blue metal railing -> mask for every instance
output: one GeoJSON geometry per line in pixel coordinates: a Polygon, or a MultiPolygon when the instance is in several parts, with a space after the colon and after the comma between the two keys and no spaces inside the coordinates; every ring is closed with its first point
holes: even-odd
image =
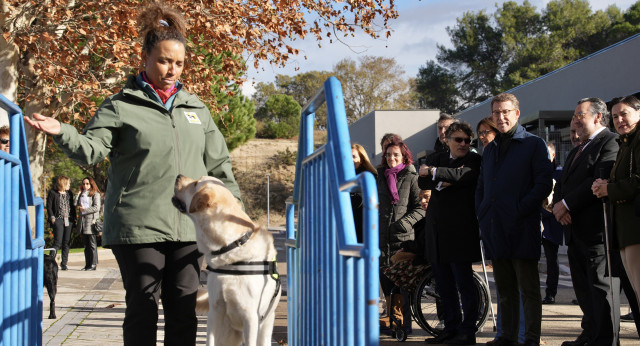
{"type": "Polygon", "coordinates": [[[9,345],[42,345],[42,315],[44,226],[44,207],[42,198],[34,198],[24,126],[21,109],[0,94],[0,106],[9,113],[10,129],[10,154],[0,151],[0,313],[2,317],[0,324],[0,346],[9,345]],[[35,229],[32,233],[28,211],[29,206],[35,206],[35,229]]]}
{"type": "Polygon", "coordinates": [[[368,172],[356,176],[353,164],[341,84],[335,77],[330,77],[302,112],[293,197],[288,200],[286,209],[287,253],[288,340],[290,345],[379,345],[378,300],[379,294],[378,199],[374,176],[368,172]],[[327,143],[314,151],[313,134],[315,111],[327,100],[327,143]],[[357,243],[350,197],[351,191],[361,191],[364,200],[363,221],[364,244],[357,243]],[[297,205],[297,230],[294,224],[297,205]]]}

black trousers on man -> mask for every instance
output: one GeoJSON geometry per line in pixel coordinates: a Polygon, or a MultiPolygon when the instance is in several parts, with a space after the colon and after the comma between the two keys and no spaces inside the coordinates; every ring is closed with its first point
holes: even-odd
{"type": "Polygon", "coordinates": [[[433,263],[432,268],[436,282],[437,291],[441,299],[441,303],[438,307],[438,315],[444,317],[444,332],[472,336],[476,334],[477,330],[476,322],[478,314],[479,297],[477,289],[474,282],[472,264],[471,262],[459,262],[455,263],[433,263]],[[460,300],[458,296],[458,291],[460,294],[460,300]]]}
{"type": "Polygon", "coordinates": [[[587,336],[589,345],[617,345],[619,340],[614,340],[613,329],[619,330],[619,300],[620,282],[618,277],[613,277],[613,303],[609,291],[610,286],[607,270],[605,244],[586,244],[576,237],[572,237],[568,247],[568,256],[573,286],[578,302],[583,313],[581,325],[583,335],[587,336]],[[612,308],[614,312],[614,321],[612,321],[612,308]]]}
{"type": "Polygon", "coordinates": [[[520,298],[521,296],[524,309],[525,327],[525,344],[539,345],[540,341],[542,312],[540,286],[538,267],[538,260],[528,259],[492,259],[495,281],[499,296],[499,302],[501,314],[502,337],[514,342],[518,341],[518,335],[520,315],[520,298]]]}
{"type": "Polygon", "coordinates": [[[547,275],[546,282],[546,286],[545,293],[547,297],[555,297],[557,293],[557,289],[559,280],[559,270],[558,255],[559,245],[552,242],[548,239],[542,238],[542,243],[546,260],[547,275]]]}
{"type": "Polygon", "coordinates": [[[123,328],[124,345],[138,346],[143,345],[156,345],[156,339],[158,316],[158,298],[162,299],[165,323],[164,345],[196,345],[197,318],[195,312],[197,289],[199,285],[199,273],[203,258],[199,252],[195,242],[163,242],[161,243],[121,245],[113,245],[112,249],[119,266],[125,290],[126,307],[123,328]]]}

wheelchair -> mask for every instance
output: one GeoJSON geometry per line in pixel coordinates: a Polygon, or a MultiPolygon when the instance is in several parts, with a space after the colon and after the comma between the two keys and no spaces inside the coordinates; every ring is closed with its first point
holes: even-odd
{"type": "MultiPolygon", "coordinates": [[[[430,266],[426,266],[419,274],[419,280],[411,280],[411,282],[417,282],[417,284],[409,286],[403,284],[403,289],[407,290],[409,294],[412,318],[420,327],[431,335],[436,336],[443,332],[444,325],[443,320],[438,313],[438,307],[440,303],[440,298],[436,289],[436,283],[430,266]]],[[[487,319],[490,307],[490,293],[486,283],[482,277],[474,271],[473,276],[473,280],[479,296],[478,314],[476,325],[479,331],[483,327],[487,319]]],[[[390,319],[393,329],[392,337],[399,341],[405,341],[407,338],[407,334],[394,316],[390,314],[390,319]]],[[[401,286],[397,284],[392,290],[392,293],[398,293],[401,286]]]]}

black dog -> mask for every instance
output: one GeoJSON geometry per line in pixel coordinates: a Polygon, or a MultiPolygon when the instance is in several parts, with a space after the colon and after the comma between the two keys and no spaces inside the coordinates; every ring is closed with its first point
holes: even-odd
{"type": "Polygon", "coordinates": [[[49,255],[44,255],[44,287],[46,287],[50,300],[50,310],[49,319],[56,319],[55,308],[55,297],[57,292],[58,272],[58,265],[55,259],[56,255],[56,251],[54,248],[49,255]]]}

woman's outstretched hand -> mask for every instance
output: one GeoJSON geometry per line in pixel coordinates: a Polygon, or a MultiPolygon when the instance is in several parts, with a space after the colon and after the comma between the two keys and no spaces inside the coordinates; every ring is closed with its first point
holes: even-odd
{"type": "Polygon", "coordinates": [[[45,134],[55,135],[59,134],[61,130],[61,125],[59,121],[50,117],[47,117],[38,113],[33,113],[33,119],[26,116],[23,117],[26,122],[33,128],[40,131],[47,133],[45,134]]]}

